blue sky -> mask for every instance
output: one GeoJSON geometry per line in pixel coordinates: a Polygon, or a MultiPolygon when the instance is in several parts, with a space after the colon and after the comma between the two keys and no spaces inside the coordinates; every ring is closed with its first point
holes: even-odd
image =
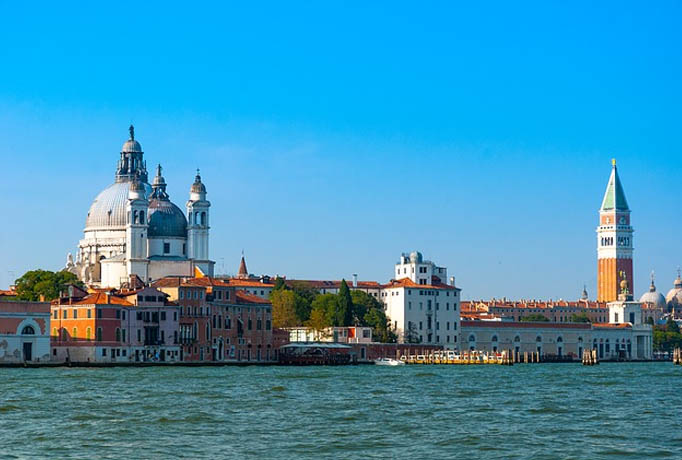
{"type": "Polygon", "coordinates": [[[682,262],[680,196],[682,43],[679,2],[555,2],[499,3],[411,2],[195,4],[139,2],[73,5],[0,1],[0,158],[2,165],[0,200],[5,218],[0,231],[0,288],[31,268],[59,269],[78,243],[91,199],[112,181],[115,165],[132,121],[149,165],[162,162],[171,197],[183,209],[196,167],[200,167],[212,204],[211,254],[220,269],[235,273],[242,248],[251,271],[300,278],[341,278],[357,272],[361,279],[388,280],[401,252],[418,249],[435,262],[448,266],[467,298],[577,298],[585,282],[592,297],[596,294],[596,215],[610,171],[610,158],[616,157],[635,225],[635,291],[646,291],[650,270],[656,270],[659,288],[666,292],[682,262]]]}

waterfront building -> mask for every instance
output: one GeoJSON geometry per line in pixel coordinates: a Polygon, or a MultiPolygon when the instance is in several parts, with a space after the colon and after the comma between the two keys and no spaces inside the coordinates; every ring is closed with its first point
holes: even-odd
{"type": "Polygon", "coordinates": [[[363,343],[368,344],[373,342],[372,327],[352,326],[342,327],[328,327],[321,331],[316,331],[312,328],[308,327],[301,327],[283,328],[289,333],[289,342],[326,342],[349,343],[363,343]]]}
{"type": "Polygon", "coordinates": [[[35,302],[0,299],[0,363],[45,362],[50,360],[50,304],[46,302],[35,302]]]}
{"type": "MultiPolygon", "coordinates": [[[[312,280],[286,279],[284,281],[289,288],[295,287],[296,285],[303,286],[317,290],[321,294],[338,294],[341,286],[342,280],[312,280]]],[[[362,291],[378,299],[381,297],[381,292],[383,288],[382,284],[376,281],[359,281],[354,273],[351,280],[345,281],[350,291],[362,291]]]]}
{"type": "Polygon", "coordinates": [[[474,313],[485,313],[512,321],[521,321],[525,317],[532,315],[543,315],[549,322],[564,323],[571,322],[573,317],[579,315],[585,315],[592,322],[608,322],[608,306],[606,302],[591,301],[586,298],[582,298],[576,301],[556,300],[549,300],[545,301],[532,299],[533,300],[524,299],[515,301],[504,298],[498,299],[471,301],[462,301],[462,315],[470,315],[474,313]]]}
{"type": "Polygon", "coordinates": [[[114,182],[97,195],[88,211],[83,239],[80,241],[76,260],[69,253],[65,269],[75,274],[85,283],[96,287],[119,288],[133,273],[145,282],[171,275],[194,276],[198,271],[207,275],[213,275],[214,262],[209,259],[209,214],[210,202],[206,200],[206,189],[198,171],[190,188],[189,200],[186,204],[187,217],[170,199],[160,164],[151,186],[148,182],[148,173],[141,145],[135,138],[134,129],[131,125],[129,139],[123,144],[116,170],[114,182]]]}
{"type": "Polygon", "coordinates": [[[598,269],[598,288],[597,301],[608,302],[617,300],[619,291],[620,273],[624,273],[625,278],[629,286],[634,287],[633,270],[633,230],[630,219],[631,214],[618,173],[615,158],[612,162],[612,169],[599,212],[599,225],[597,229],[598,269]]]}
{"type": "Polygon", "coordinates": [[[181,360],[180,349],[178,338],[180,308],[177,304],[168,301],[165,293],[150,287],[143,287],[138,289],[115,291],[97,291],[82,297],[70,296],[54,301],[51,306],[52,316],[52,348],[53,360],[64,362],[84,362],[99,363],[122,362],[172,362],[181,360]]]}
{"type": "Polygon", "coordinates": [[[277,360],[278,339],[273,332],[272,323],[272,306],[269,301],[259,296],[247,293],[241,288],[232,284],[230,280],[225,280],[209,277],[191,278],[169,277],[156,281],[153,285],[168,294],[172,300],[177,302],[181,309],[180,328],[183,361],[205,362],[210,361],[265,362],[277,360]]]}
{"type": "Polygon", "coordinates": [[[436,265],[432,262],[424,260],[422,254],[416,251],[408,255],[402,254],[399,261],[395,266],[395,274],[401,277],[392,280],[381,287],[380,298],[386,307],[386,314],[394,331],[397,333],[399,343],[420,343],[441,345],[449,349],[457,348],[460,326],[460,289],[454,286],[454,276],[451,280],[451,284],[446,284],[443,280],[447,279],[447,269],[436,265]]]}

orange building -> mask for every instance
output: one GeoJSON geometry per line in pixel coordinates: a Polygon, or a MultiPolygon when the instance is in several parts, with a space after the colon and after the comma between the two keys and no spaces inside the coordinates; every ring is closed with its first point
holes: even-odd
{"type": "Polygon", "coordinates": [[[631,294],[634,290],[633,267],[633,231],[630,220],[630,211],[618,173],[615,160],[613,160],[611,173],[599,213],[600,219],[597,231],[598,259],[598,275],[597,300],[601,302],[608,302],[617,300],[620,292],[620,282],[625,278],[631,294]]]}

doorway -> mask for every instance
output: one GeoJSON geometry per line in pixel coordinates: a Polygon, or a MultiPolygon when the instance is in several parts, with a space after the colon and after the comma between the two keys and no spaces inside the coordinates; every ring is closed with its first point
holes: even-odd
{"type": "Polygon", "coordinates": [[[26,342],[24,343],[23,344],[23,357],[24,361],[32,361],[32,343],[28,343],[26,342]]]}

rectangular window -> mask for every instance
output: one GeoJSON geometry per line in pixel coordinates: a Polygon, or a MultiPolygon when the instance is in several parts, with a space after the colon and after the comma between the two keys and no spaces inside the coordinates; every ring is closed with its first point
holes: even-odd
{"type": "Polygon", "coordinates": [[[106,350],[104,347],[102,350],[102,356],[106,356],[107,355],[106,350]]]}
{"type": "Polygon", "coordinates": [[[87,317],[89,320],[92,316],[92,311],[91,309],[87,309],[87,317]]]}
{"type": "Polygon", "coordinates": [[[102,318],[102,309],[97,309],[97,318],[100,319],[102,318]]]}
{"type": "Polygon", "coordinates": [[[63,319],[67,319],[68,316],[67,311],[65,308],[63,311],[63,319]]]}
{"type": "Polygon", "coordinates": [[[173,321],[177,321],[178,320],[177,315],[177,311],[174,311],[173,316],[173,321]]]}
{"type": "Polygon", "coordinates": [[[77,309],[73,309],[73,319],[77,319],[78,315],[78,311],[77,309]]]}
{"type": "Polygon", "coordinates": [[[161,330],[161,343],[165,343],[165,331],[163,330],[161,330]]]}
{"type": "Polygon", "coordinates": [[[423,328],[423,324],[420,320],[419,325],[419,330],[422,330],[423,328]]]}
{"type": "Polygon", "coordinates": [[[411,306],[411,301],[409,301],[408,304],[408,310],[411,310],[412,304],[411,306]]]}
{"type": "Polygon", "coordinates": [[[137,329],[137,341],[140,342],[141,342],[141,330],[139,329],[137,329]]]}
{"type": "Polygon", "coordinates": [[[165,243],[164,241],[163,246],[163,253],[165,254],[169,254],[170,252],[170,243],[165,243]]]}
{"type": "Polygon", "coordinates": [[[58,310],[55,309],[53,313],[53,317],[54,319],[58,319],[58,310]]]}
{"type": "Polygon", "coordinates": [[[166,311],[161,311],[161,320],[164,321],[166,320],[166,311]]]}
{"type": "Polygon", "coordinates": [[[101,327],[96,329],[96,340],[98,341],[102,341],[102,329],[101,327]]]}
{"type": "Polygon", "coordinates": [[[181,290],[179,292],[179,297],[180,299],[184,299],[184,292],[185,291],[181,290]]]}
{"type": "Polygon", "coordinates": [[[116,313],[116,319],[121,319],[121,310],[118,310],[117,308],[116,313]]]}
{"type": "Polygon", "coordinates": [[[126,329],[122,329],[121,334],[122,334],[121,336],[122,342],[126,342],[126,329]]]}

